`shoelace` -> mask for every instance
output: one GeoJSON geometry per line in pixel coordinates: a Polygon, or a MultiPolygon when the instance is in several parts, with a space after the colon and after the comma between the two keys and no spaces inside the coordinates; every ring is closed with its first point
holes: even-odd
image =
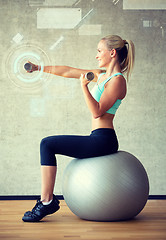
{"type": "Polygon", "coordinates": [[[26,214],[28,214],[30,216],[32,214],[34,214],[37,209],[39,205],[40,203],[41,205],[41,203],[40,199],[37,199],[37,202],[33,209],[31,211],[27,211],[26,214]]]}

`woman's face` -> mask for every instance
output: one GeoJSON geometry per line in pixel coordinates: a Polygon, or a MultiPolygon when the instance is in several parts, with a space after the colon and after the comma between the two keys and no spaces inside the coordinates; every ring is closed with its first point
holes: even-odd
{"type": "Polygon", "coordinates": [[[98,49],[97,50],[98,52],[96,58],[99,62],[99,66],[100,68],[104,67],[107,68],[111,61],[111,51],[109,50],[108,49],[105,41],[103,40],[101,40],[98,45],[98,49]]]}

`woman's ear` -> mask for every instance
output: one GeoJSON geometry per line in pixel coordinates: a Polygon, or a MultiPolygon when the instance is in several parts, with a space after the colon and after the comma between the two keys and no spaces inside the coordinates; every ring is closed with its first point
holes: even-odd
{"type": "Polygon", "coordinates": [[[110,52],[110,55],[112,58],[115,57],[117,52],[116,53],[116,49],[112,49],[110,52]]]}

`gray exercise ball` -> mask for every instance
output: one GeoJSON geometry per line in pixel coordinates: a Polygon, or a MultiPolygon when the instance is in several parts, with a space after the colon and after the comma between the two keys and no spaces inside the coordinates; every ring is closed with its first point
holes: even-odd
{"type": "Polygon", "coordinates": [[[114,221],[127,220],[132,218],[139,214],[144,207],[147,201],[149,193],[149,183],[147,174],[141,162],[133,155],[127,152],[119,151],[117,153],[105,156],[82,159],[73,159],[67,166],[64,172],[62,185],[63,195],[67,205],[73,213],[82,219],[98,221],[114,221]]]}

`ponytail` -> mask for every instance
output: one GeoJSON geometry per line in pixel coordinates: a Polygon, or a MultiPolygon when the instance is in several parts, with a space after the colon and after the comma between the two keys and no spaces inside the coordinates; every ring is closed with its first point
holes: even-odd
{"type": "Polygon", "coordinates": [[[128,72],[127,73],[127,80],[129,79],[129,75],[130,76],[133,69],[135,56],[135,50],[134,43],[130,40],[122,40],[122,38],[116,35],[110,35],[108,36],[103,38],[100,40],[105,40],[107,44],[108,49],[110,50],[115,49],[117,52],[118,58],[122,73],[128,72]]]}
{"type": "MultiPolygon", "coordinates": [[[[125,42],[125,47],[127,44],[128,48],[127,46],[127,52],[128,50],[127,56],[124,60],[121,66],[122,70],[122,72],[127,72],[127,80],[129,79],[129,75],[130,76],[134,66],[135,53],[135,49],[134,44],[131,40],[124,40],[125,42]]],[[[120,56],[120,53],[119,54],[120,56]]]]}

